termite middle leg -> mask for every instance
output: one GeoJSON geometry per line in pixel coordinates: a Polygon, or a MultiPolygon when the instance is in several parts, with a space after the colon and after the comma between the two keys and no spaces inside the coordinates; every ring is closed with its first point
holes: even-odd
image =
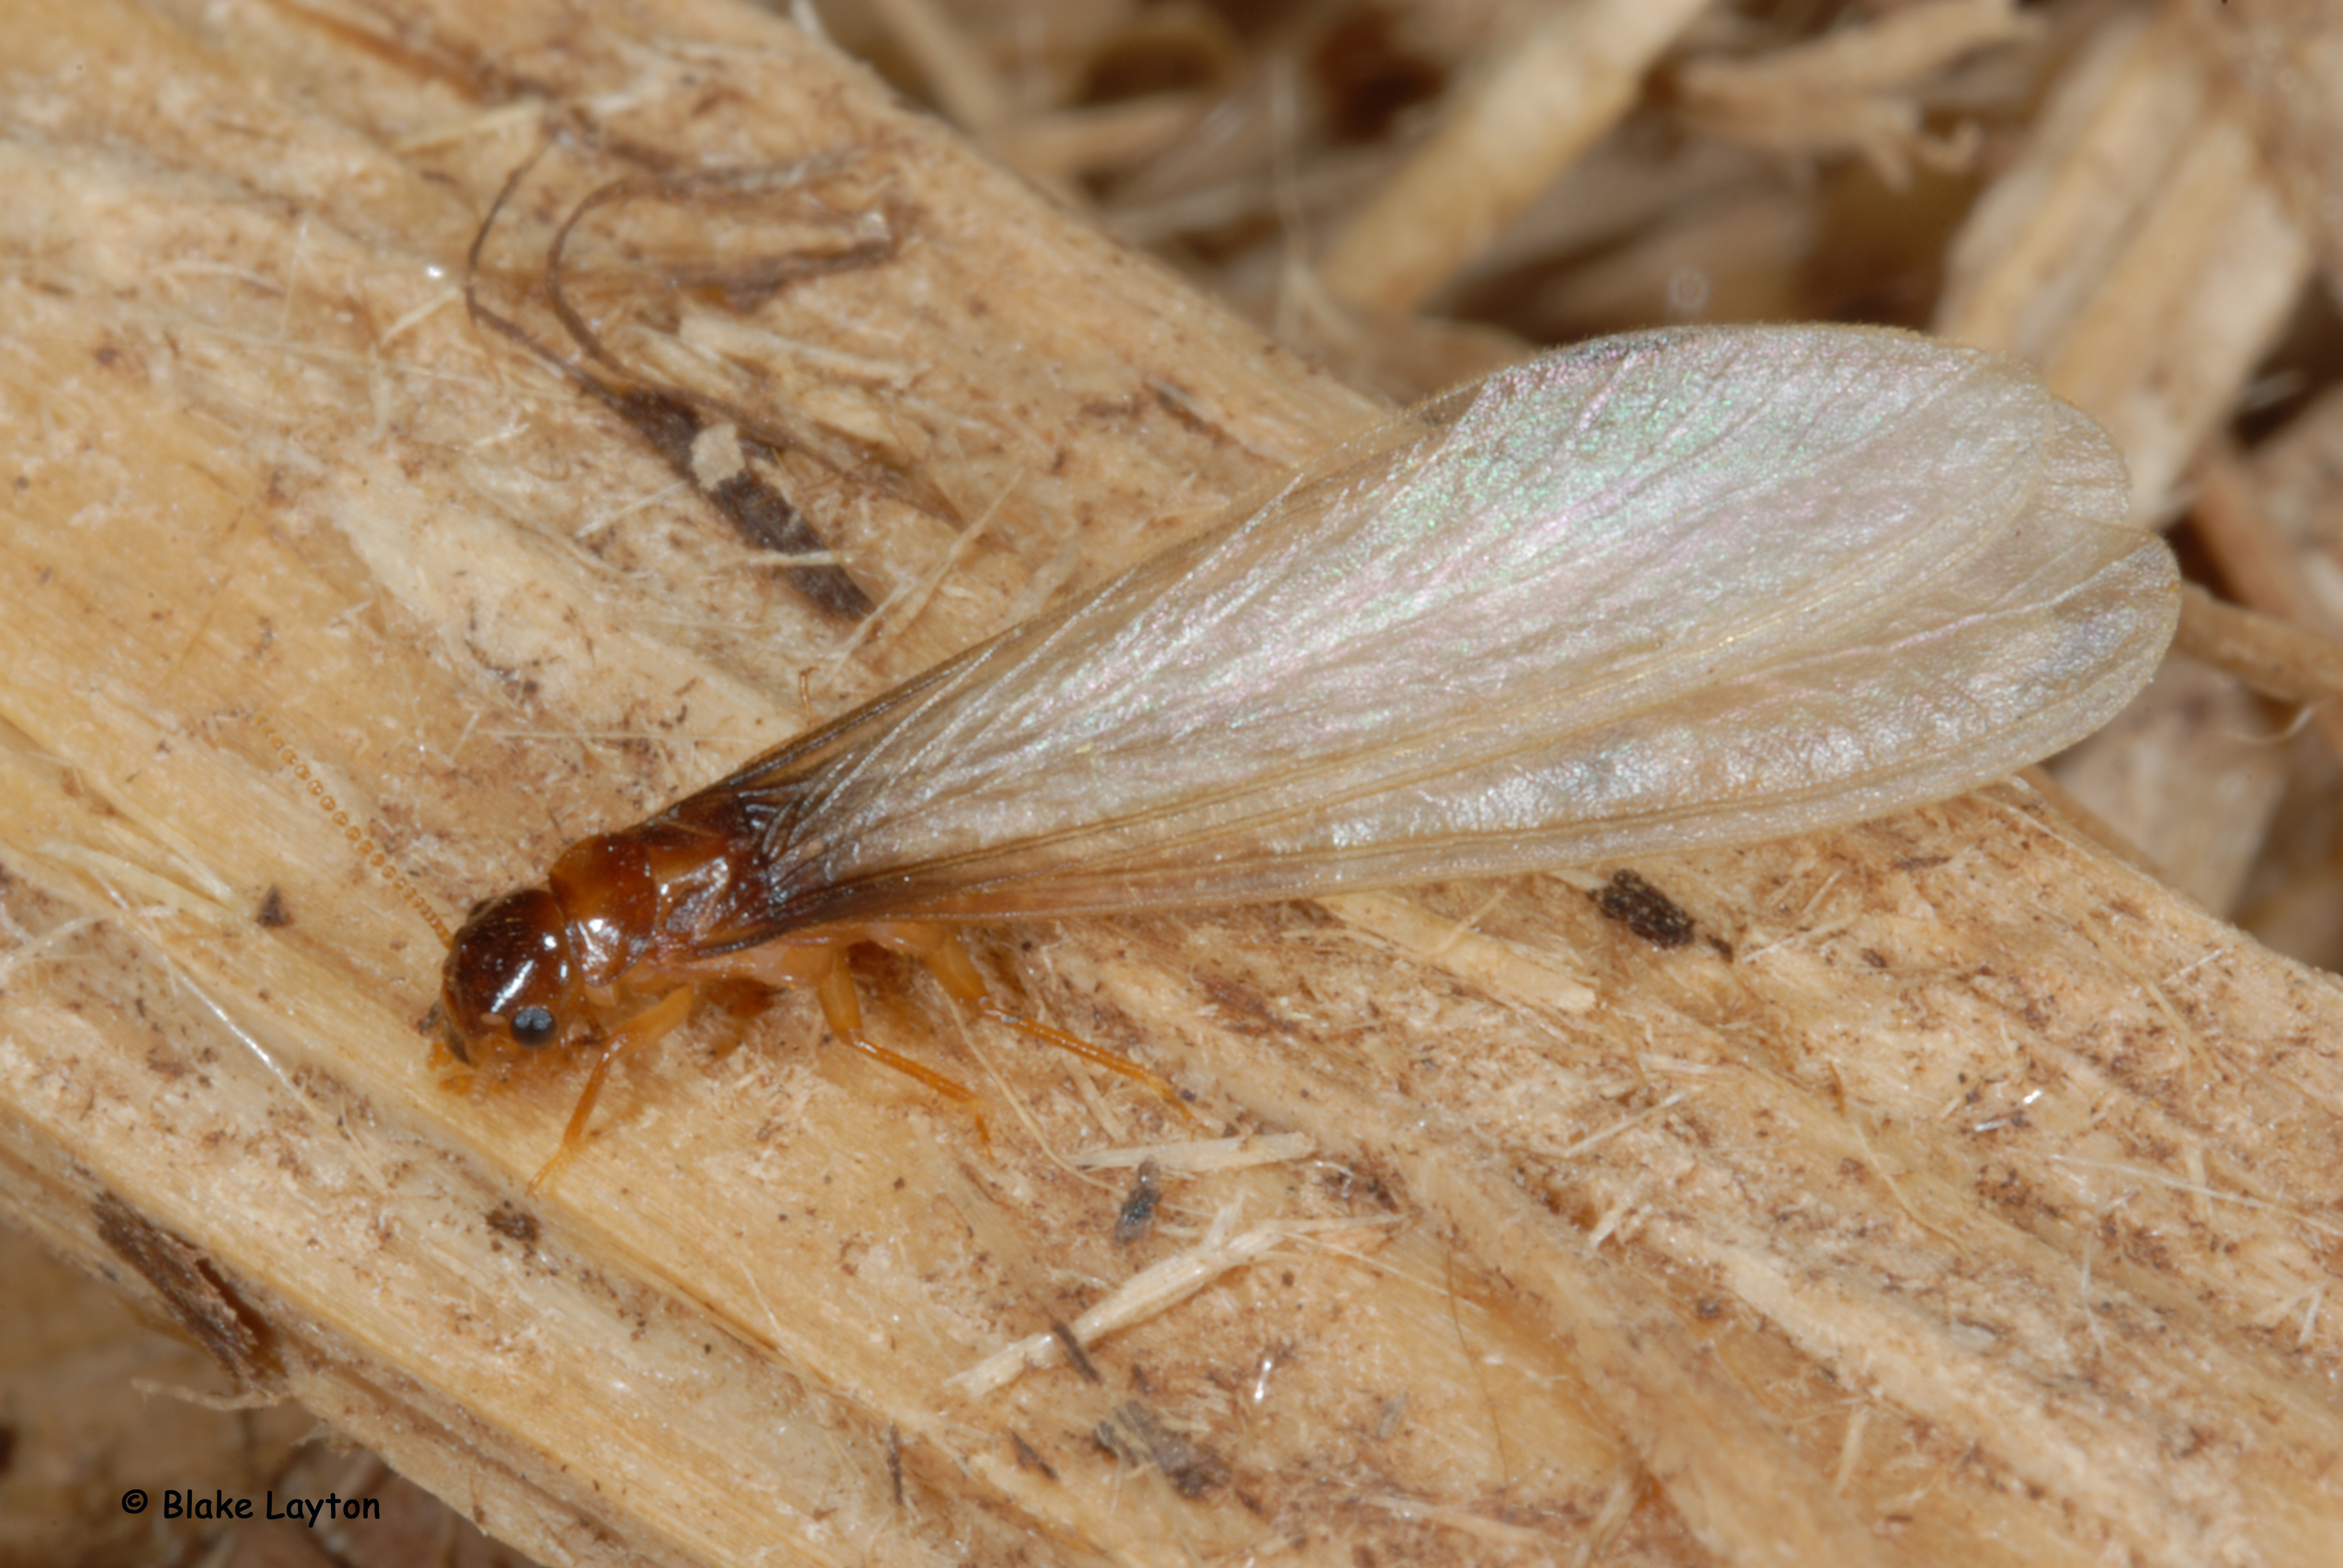
{"type": "Polygon", "coordinates": [[[830,1029],[845,1043],[868,1057],[913,1079],[956,1102],[974,1120],[980,1136],[990,1142],[989,1126],[975,1092],[966,1086],[874,1042],[862,1030],[858,999],[845,957],[846,949],[842,946],[828,949],[828,960],[813,980],[813,988],[830,1029]]]}
{"type": "Polygon", "coordinates": [[[870,928],[873,940],[920,957],[950,996],[990,1020],[1147,1087],[1192,1124],[1198,1120],[1171,1081],[1146,1066],[1067,1032],[1012,1012],[992,996],[956,933],[943,925],[906,923],[870,928]]]}

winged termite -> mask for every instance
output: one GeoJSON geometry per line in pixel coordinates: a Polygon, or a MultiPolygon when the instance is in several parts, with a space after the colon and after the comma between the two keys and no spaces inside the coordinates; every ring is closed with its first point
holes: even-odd
{"type": "Polygon", "coordinates": [[[2078,739],[2108,719],[2152,673],[2178,613],[2176,566],[2158,539],[2126,527],[2127,476],[2106,434],[2012,360],[1892,332],[1842,327],[1667,331],[1604,340],[1542,357],[1441,397],[1308,464],[1263,506],[1210,526],[1068,603],[1021,623],[631,827],[571,845],[541,884],[483,905],[451,944],[441,1007],[457,1055],[597,1041],[600,1049],[554,1164],[576,1150],[610,1063],[682,1021],[699,990],[728,978],[811,988],[841,1040],[964,1102],[970,1091],[865,1037],[844,953],[869,941],[921,957],[954,998],[1169,1092],[1159,1075],[1012,1015],[988,996],[954,930],[959,923],[1268,900],[1604,860],[1817,829],[1961,792],[2078,739]]]}

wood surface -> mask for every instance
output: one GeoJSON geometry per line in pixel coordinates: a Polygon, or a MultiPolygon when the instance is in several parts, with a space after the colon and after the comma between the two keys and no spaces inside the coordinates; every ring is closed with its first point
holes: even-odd
{"type": "Polygon", "coordinates": [[[441,919],[538,875],[565,841],[629,819],[1143,550],[1374,416],[1376,408],[985,159],[820,40],[723,0],[281,5],[20,0],[0,23],[12,68],[0,220],[0,1198],[10,1219],[203,1343],[247,1392],[295,1401],[507,1543],[556,1563],[2316,1563],[2343,1541],[2343,1337],[2323,1295],[2343,1267],[2343,987],[2266,950],[2106,850],[2021,782],[1839,832],[1632,867],[1696,922],[1691,944],[1657,947],[1591,898],[1614,868],[1299,905],[984,931],[978,961],[1021,1006],[1169,1074],[1207,1123],[1187,1129],[1141,1091],[961,1018],[916,969],[870,954],[857,971],[881,1038],[980,1090],[993,1139],[920,1087],[827,1047],[808,998],[706,1020],[619,1075],[582,1157],[532,1195],[576,1088],[575,1067],[462,1090],[429,1060],[441,919]],[[466,315],[465,258],[499,187],[540,153],[483,253],[483,297],[568,352],[536,290],[556,226],[591,190],[707,167],[794,171],[759,200],[645,200],[576,256],[620,357],[731,415],[825,547],[820,561],[749,541],[609,407],[466,315]],[[877,238],[857,263],[749,290],[740,266],[877,238]],[[1161,1209],[1118,1239],[1138,1148],[1155,1145],[1161,1209]],[[826,610],[802,587],[819,564],[840,565],[878,611],[826,610]],[[722,254],[733,286],[669,286],[676,246],[722,254]],[[1101,1303],[1129,1315],[1071,1365],[1061,1346],[1101,1303]]]}

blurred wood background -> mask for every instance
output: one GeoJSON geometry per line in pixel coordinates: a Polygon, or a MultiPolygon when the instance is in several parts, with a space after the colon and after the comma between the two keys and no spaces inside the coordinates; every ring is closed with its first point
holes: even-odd
{"type": "Polygon", "coordinates": [[[2308,1563],[2343,1557],[2343,1318],[2323,1297],[2343,1269],[2343,870],[2334,636],[2343,621],[2343,339],[2331,294],[2343,232],[2343,21],[2308,3],[1820,4],[824,0],[770,14],[724,0],[16,0],[0,29],[0,1556],[13,1562],[1108,1563],[2308,1563]],[[1042,1017],[1151,1062],[1197,1096],[1204,1140],[1134,1090],[963,1020],[916,970],[871,954],[858,965],[882,1038],[980,1088],[994,1141],[912,1084],[827,1050],[806,998],[697,1026],[619,1076],[584,1156],[535,1196],[575,1075],[450,1089],[425,1041],[441,918],[1148,548],[1380,411],[1550,343],[1665,320],[1885,320],[2019,352],[2117,435],[2143,527],[2167,528],[2200,582],[2177,655],[2131,713],[2038,778],[1841,832],[1633,867],[1696,922],[1690,946],[1655,947],[1590,897],[1617,868],[1331,901],[983,932],[980,963],[1042,1017]],[[597,190],[563,253],[570,289],[625,374],[729,421],[801,530],[744,532],[614,406],[466,314],[467,253],[517,170],[479,265],[483,302],[572,357],[542,284],[556,231],[597,190]],[[161,1520],[165,1489],[387,1499],[386,1518],[317,1527],[161,1520]]]}

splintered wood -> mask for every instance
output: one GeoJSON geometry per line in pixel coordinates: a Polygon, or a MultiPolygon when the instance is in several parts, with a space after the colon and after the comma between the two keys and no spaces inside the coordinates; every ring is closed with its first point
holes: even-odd
{"type": "Polygon", "coordinates": [[[1167,1257],[1131,1276],[1071,1322],[1005,1347],[947,1381],[964,1396],[978,1400],[1000,1391],[1025,1371],[1052,1365],[1061,1352],[1070,1360],[1111,1333],[1164,1313],[1232,1271],[1246,1266],[1297,1240],[1335,1232],[1353,1241],[1373,1233],[1366,1227],[1346,1220],[1267,1222],[1232,1234],[1236,1211],[1232,1207],[1216,1215],[1206,1235],[1197,1245],[1167,1257]]]}
{"type": "MultiPolygon", "coordinates": [[[[436,1494],[508,1547],[560,1563],[2308,1563],[2343,1541],[2343,1070],[2342,331],[2328,295],[2343,247],[2343,25],[2307,0],[1777,5],[1377,0],[1273,6],[822,0],[761,12],[727,0],[20,1],[0,17],[0,1211],[215,1363],[210,1378],[56,1286],[11,1294],[0,1389],[17,1448],[0,1493],[0,1557],[96,1561],[126,1543],[124,1490],[436,1494]],[[835,1048],[807,995],[732,997],[616,1075],[572,1165],[528,1195],[578,1088],[565,1060],[453,1087],[430,1055],[444,923],[549,862],[1150,551],[1406,399],[1553,344],[1646,325],[1763,319],[1885,321],[2018,354],[2116,436],[2139,527],[2179,529],[2201,582],[2157,682],[2046,779],[1755,848],[1333,900],[974,931],[985,981],[1025,1013],[1163,1072],[1208,1125],[954,1008],[909,957],[857,957],[873,1038],[977,1091],[992,1139],[925,1088],[835,1048]]],[[[177,1557],[240,1562],[276,1537],[146,1515],[177,1557]]]]}

